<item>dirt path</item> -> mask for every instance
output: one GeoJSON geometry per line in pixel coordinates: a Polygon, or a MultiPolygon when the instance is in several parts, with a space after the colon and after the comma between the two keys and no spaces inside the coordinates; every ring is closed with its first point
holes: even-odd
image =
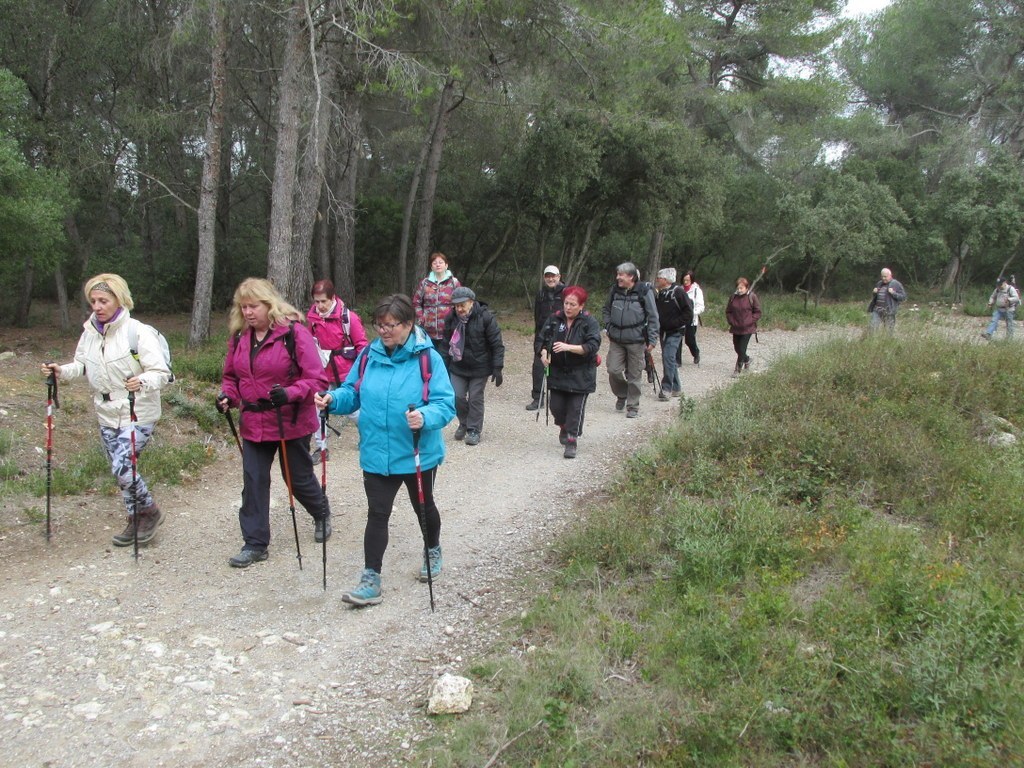
{"type": "MultiPolygon", "coordinates": [[[[615,412],[602,367],[597,392],[588,402],[586,431],[576,461],[562,459],[556,428],[523,409],[529,398],[529,339],[507,332],[508,360],[503,388],[488,387],[485,430],[477,448],[449,440],[449,458],[439,471],[437,496],[442,515],[445,573],[436,587],[437,612],[430,614],[426,587],[416,581],[422,550],[415,516],[400,494],[384,566],[384,603],[372,608],[352,610],[339,601],[361,569],[361,540],[365,511],[352,425],[334,443],[328,485],[336,520],[328,551],[328,589],[321,589],[321,551],[313,542],[311,521],[299,510],[304,569],[298,569],[285,490],[275,482],[271,558],[244,571],[230,569],[226,561],[241,545],[236,516],[241,480],[235,446],[218,441],[219,458],[194,484],[156,490],[168,519],[136,565],[128,550],[113,550],[109,538],[123,523],[113,496],[95,495],[57,501],[53,542],[46,545],[40,524],[7,527],[0,541],[0,742],[5,746],[0,764],[14,766],[262,766],[399,765],[415,759],[416,743],[433,727],[424,709],[427,687],[444,670],[463,673],[472,656],[498,639],[501,622],[517,611],[523,599],[517,573],[541,559],[559,529],[576,514],[577,501],[609,481],[624,458],[671,421],[679,402],[658,403],[646,386],[639,420],[615,412]]],[[[682,366],[684,393],[696,398],[728,383],[734,357],[727,333],[701,329],[702,366],[682,366]]],[[[827,334],[765,332],[751,350],[756,371],[775,358],[827,334]]],[[[88,421],[84,383],[62,394],[81,403],[72,418],[88,421]]],[[[2,363],[34,375],[39,362],[28,357],[2,363]]],[[[3,504],[5,518],[18,512],[3,504]]]]}

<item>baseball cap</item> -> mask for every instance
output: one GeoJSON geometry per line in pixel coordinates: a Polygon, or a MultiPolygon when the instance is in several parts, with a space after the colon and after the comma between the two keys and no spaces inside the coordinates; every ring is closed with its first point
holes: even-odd
{"type": "Polygon", "coordinates": [[[559,275],[561,270],[555,265],[548,265],[544,270],[543,274],[546,275],[550,274],[559,275]]]}

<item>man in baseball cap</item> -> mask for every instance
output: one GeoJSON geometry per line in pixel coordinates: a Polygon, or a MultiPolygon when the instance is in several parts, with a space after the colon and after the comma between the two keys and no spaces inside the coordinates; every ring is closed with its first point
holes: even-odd
{"type": "Polygon", "coordinates": [[[541,335],[547,320],[554,312],[562,309],[562,292],[565,286],[561,280],[559,267],[555,265],[548,265],[543,271],[543,281],[535,300],[535,321],[534,360],[532,370],[532,381],[531,402],[526,406],[526,410],[531,411],[539,410],[544,381],[544,372],[545,368],[540,357],[542,345],[542,339],[541,335]]]}

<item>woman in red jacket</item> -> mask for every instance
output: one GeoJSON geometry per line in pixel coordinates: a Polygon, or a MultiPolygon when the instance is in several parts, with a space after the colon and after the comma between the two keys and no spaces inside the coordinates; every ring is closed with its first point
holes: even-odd
{"type": "Polygon", "coordinates": [[[736,282],[736,290],[729,300],[726,309],[726,316],[733,338],[733,343],[737,358],[733,374],[734,377],[739,376],[741,371],[749,369],[751,359],[747,354],[747,350],[750,339],[757,329],[757,324],[761,316],[761,307],[757,296],[749,290],[749,281],[744,277],[739,277],[736,282]]]}
{"type": "Polygon", "coordinates": [[[309,328],[320,349],[322,358],[328,358],[325,364],[331,388],[337,388],[346,377],[360,351],[369,344],[361,318],[345,305],[341,298],[337,296],[332,281],[325,279],[315,282],[311,291],[313,302],[307,313],[309,328]]]}
{"type": "MultiPolygon", "coordinates": [[[[320,426],[313,395],[327,388],[326,375],[311,333],[298,321],[301,313],[285,301],[269,281],[250,277],[237,287],[230,314],[228,348],[222,375],[222,389],[216,405],[225,414],[231,406],[241,409],[243,486],[239,520],[244,542],[241,552],[228,561],[232,567],[242,568],[267,559],[271,533],[269,520],[271,471],[275,455],[284,448],[293,494],[315,521],[315,540],[320,543],[331,536],[329,504],[315,476],[309,450],[310,436],[320,426]]],[[[282,465],[282,476],[289,480],[282,465]]]]}
{"type": "Polygon", "coordinates": [[[453,310],[451,298],[452,292],[462,284],[453,276],[449,268],[447,257],[442,252],[434,252],[430,258],[431,271],[421,281],[412,298],[416,319],[416,324],[423,328],[431,339],[435,348],[448,363],[448,343],[445,336],[445,321],[453,310]]]}

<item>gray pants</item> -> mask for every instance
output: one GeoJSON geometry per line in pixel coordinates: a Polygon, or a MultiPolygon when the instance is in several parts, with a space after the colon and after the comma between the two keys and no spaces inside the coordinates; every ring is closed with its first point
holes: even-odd
{"type": "Polygon", "coordinates": [[[641,393],[641,388],[644,372],[644,358],[645,344],[641,342],[630,344],[623,344],[610,340],[607,361],[610,388],[617,399],[625,398],[627,410],[638,410],[641,393]]]}
{"type": "MultiPolygon", "coordinates": [[[[132,518],[137,504],[141,509],[153,505],[154,501],[146,483],[136,468],[134,489],[132,482],[132,448],[131,443],[132,425],[120,428],[100,426],[101,439],[111,465],[111,471],[117,481],[128,516],[132,518]]],[[[136,424],[134,425],[135,433],[135,446],[136,458],[142,451],[152,436],[156,424],[136,424]]]]}
{"type": "Polygon", "coordinates": [[[484,417],[484,393],[488,377],[465,377],[450,371],[450,378],[455,395],[456,414],[460,425],[465,426],[468,431],[482,432],[484,417]]]}

